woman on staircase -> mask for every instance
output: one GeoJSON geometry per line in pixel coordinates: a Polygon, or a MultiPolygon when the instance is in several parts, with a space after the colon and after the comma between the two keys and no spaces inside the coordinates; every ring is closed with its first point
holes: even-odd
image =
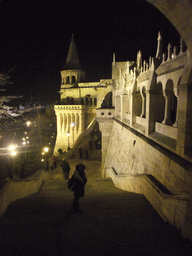
{"type": "Polygon", "coordinates": [[[86,170],[85,172],[85,167],[84,165],[80,163],[81,164],[76,165],[76,168],[71,178],[71,181],[73,185],[74,197],[73,203],[72,206],[72,210],[78,212],[82,212],[79,208],[79,199],[84,196],[84,187],[87,181],[86,170]]]}

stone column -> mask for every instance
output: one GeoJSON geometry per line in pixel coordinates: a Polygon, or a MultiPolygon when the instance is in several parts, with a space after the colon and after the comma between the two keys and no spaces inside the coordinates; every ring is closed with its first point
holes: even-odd
{"type": "Polygon", "coordinates": [[[84,112],[80,113],[80,117],[79,119],[80,121],[79,120],[80,125],[79,134],[83,132],[85,128],[84,127],[84,113],[82,113],[84,112]]]}
{"type": "Polygon", "coordinates": [[[65,122],[64,117],[64,113],[60,114],[62,115],[61,122],[61,133],[64,134],[64,128],[65,122]]]}
{"type": "Polygon", "coordinates": [[[71,127],[71,132],[73,145],[74,145],[75,137],[75,115],[73,112],[71,115],[71,124],[73,124],[71,127]]]}
{"type": "Polygon", "coordinates": [[[138,93],[132,92],[131,97],[130,105],[131,111],[130,120],[130,124],[131,126],[136,123],[136,115],[135,111],[136,113],[135,108],[136,103],[137,105],[136,94],[138,93]]]}
{"type": "Polygon", "coordinates": [[[144,118],[145,117],[146,103],[146,99],[143,94],[141,94],[142,100],[142,111],[140,117],[144,118]]]}
{"type": "Polygon", "coordinates": [[[105,177],[105,171],[104,169],[106,156],[108,147],[111,134],[112,126],[113,126],[113,122],[112,118],[97,118],[97,120],[99,124],[99,128],[102,134],[102,177],[105,177]]]}
{"type": "Polygon", "coordinates": [[[174,93],[177,98],[177,104],[176,117],[175,124],[174,122],[173,127],[177,128],[178,126],[178,92],[177,88],[174,88],[174,93]]]}
{"type": "Polygon", "coordinates": [[[78,117],[78,113],[75,113],[75,128],[76,134],[78,134],[78,130],[79,122],[78,117]]]}
{"type": "Polygon", "coordinates": [[[165,99],[165,110],[164,119],[162,123],[166,125],[172,125],[171,116],[171,111],[172,97],[169,95],[164,95],[165,99]]]}
{"type": "Polygon", "coordinates": [[[68,132],[69,131],[70,133],[70,125],[71,117],[69,112],[67,115],[67,123],[66,132],[68,132]]]}
{"type": "Polygon", "coordinates": [[[146,114],[147,126],[145,130],[146,135],[148,135],[153,132],[155,131],[155,119],[156,115],[155,106],[157,103],[157,94],[152,91],[148,90],[147,92],[146,90],[146,114]]]}
{"type": "Polygon", "coordinates": [[[82,131],[82,113],[79,113],[79,135],[82,131]]]}

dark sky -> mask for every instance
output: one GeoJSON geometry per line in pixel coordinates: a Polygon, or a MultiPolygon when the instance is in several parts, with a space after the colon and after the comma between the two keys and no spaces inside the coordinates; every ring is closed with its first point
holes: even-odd
{"type": "Polygon", "coordinates": [[[72,33],[74,34],[76,44],[81,61],[84,68],[87,72],[87,77],[89,81],[99,81],[99,78],[111,78],[111,65],[113,52],[116,52],[116,61],[136,60],[136,55],[139,49],[143,54],[143,59],[148,60],[149,56],[155,56],[156,52],[158,30],[162,30],[164,39],[163,43],[165,52],[169,42],[179,45],[179,36],[174,28],[164,16],[148,2],[143,0],[119,0],[115,1],[101,0],[67,0],[4,0],[0,2],[0,71],[5,72],[12,70],[10,73],[14,82],[12,86],[12,91],[22,94],[36,94],[41,95],[45,90],[46,96],[50,95],[54,98],[60,87],[60,71],[65,64],[72,33]]]}

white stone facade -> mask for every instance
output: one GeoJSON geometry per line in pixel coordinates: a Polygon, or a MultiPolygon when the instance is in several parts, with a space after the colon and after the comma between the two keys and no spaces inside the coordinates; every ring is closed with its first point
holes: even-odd
{"type": "Polygon", "coordinates": [[[58,153],[58,149],[62,149],[63,152],[68,150],[68,146],[73,147],[80,134],[85,131],[92,122],[96,117],[96,109],[101,106],[103,101],[107,95],[112,95],[113,86],[112,79],[106,79],[99,82],[87,83],[78,83],[78,87],[72,88],[64,88],[61,84],[60,96],[61,94],[61,104],[54,106],[56,117],[57,115],[57,136],[54,152],[57,156],[58,153]],[[69,133],[71,135],[68,137],[69,133]]]}
{"type": "Polygon", "coordinates": [[[86,130],[96,117],[96,109],[100,107],[104,101],[107,106],[112,106],[112,90],[114,90],[114,85],[112,79],[104,79],[97,82],[85,82],[86,76],[85,71],[81,67],[80,62],[74,40],[74,37],[72,36],[66,63],[64,70],[61,71],[60,104],[54,106],[56,117],[57,115],[57,134],[56,143],[54,149],[54,154],[57,155],[60,148],[63,152],[73,147],[79,136],[86,130]]]}
{"type": "Polygon", "coordinates": [[[192,219],[189,213],[192,208],[190,203],[192,192],[192,117],[191,113],[192,107],[192,99],[190,77],[191,72],[190,65],[190,56],[189,51],[185,49],[181,39],[180,49],[171,48],[169,44],[167,49],[167,53],[163,54],[161,50],[162,39],[161,34],[158,35],[157,52],[156,57],[150,58],[148,62],[142,60],[142,53],[138,52],[136,61],[116,62],[114,55],[112,66],[112,75],[113,81],[116,87],[113,91],[113,100],[115,108],[113,118],[109,117],[105,113],[111,111],[106,109],[102,116],[103,109],[97,109],[97,119],[102,135],[102,146],[103,177],[111,177],[117,187],[133,192],[144,194],[149,201],[164,220],[178,227],[184,234],[192,239],[192,219]]]}

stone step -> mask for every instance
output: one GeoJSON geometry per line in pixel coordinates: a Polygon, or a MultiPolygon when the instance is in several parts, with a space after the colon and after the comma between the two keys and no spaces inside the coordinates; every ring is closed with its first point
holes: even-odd
{"type": "Polygon", "coordinates": [[[18,200],[10,204],[10,205],[0,221],[1,234],[0,239],[0,255],[88,255],[169,255],[191,255],[192,248],[191,243],[183,239],[175,229],[162,221],[153,208],[143,195],[133,193],[124,191],[115,187],[111,179],[89,179],[85,187],[85,197],[80,199],[80,205],[84,212],[82,213],[75,213],[70,211],[73,198],[73,193],[67,187],[67,181],[59,179],[45,181],[40,192],[18,200]]]}

